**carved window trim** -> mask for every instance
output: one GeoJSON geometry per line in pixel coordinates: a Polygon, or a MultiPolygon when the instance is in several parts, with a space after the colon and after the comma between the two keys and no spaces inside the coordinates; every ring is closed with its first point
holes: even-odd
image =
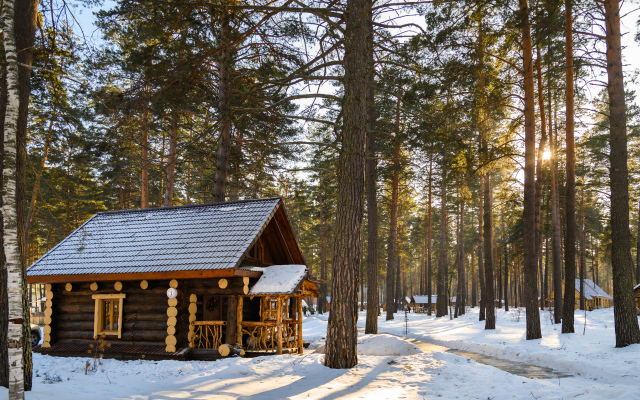
{"type": "MultiPolygon", "coordinates": [[[[116,294],[96,294],[91,296],[95,301],[94,326],[94,339],[97,339],[101,335],[116,335],[121,338],[122,327],[123,323],[123,302],[127,295],[122,293],[118,293],[116,294]],[[115,301],[118,301],[116,329],[105,329],[104,324],[105,318],[104,308],[107,301],[111,302],[112,306],[115,301]]],[[[111,314],[110,319],[113,321],[115,315],[111,314]]],[[[115,313],[113,305],[111,308],[111,313],[115,313]]]]}

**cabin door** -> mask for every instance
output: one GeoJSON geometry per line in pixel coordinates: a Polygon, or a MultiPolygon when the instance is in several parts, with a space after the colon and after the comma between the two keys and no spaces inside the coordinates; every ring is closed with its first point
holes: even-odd
{"type": "Polygon", "coordinates": [[[228,296],[212,295],[204,295],[203,320],[206,321],[227,321],[228,296]]]}

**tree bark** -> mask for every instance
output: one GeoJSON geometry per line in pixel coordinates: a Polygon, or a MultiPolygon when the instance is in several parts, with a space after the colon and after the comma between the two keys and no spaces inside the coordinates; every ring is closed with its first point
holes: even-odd
{"type": "MultiPolygon", "coordinates": [[[[324,196],[322,193],[320,199],[320,209],[319,213],[320,221],[320,268],[321,280],[327,282],[327,265],[326,261],[327,243],[324,210],[324,196]]],[[[326,311],[326,299],[328,292],[327,283],[320,283],[320,294],[318,310],[321,315],[326,311]]]]}
{"type": "MultiPolygon", "coordinates": [[[[495,329],[495,296],[494,287],[493,264],[493,233],[492,198],[491,175],[489,172],[484,179],[484,191],[483,230],[484,238],[483,237],[484,250],[485,292],[486,295],[485,306],[485,329],[495,329]]],[[[482,145],[486,153],[486,139],[482,145]]]]}
{"type": "Polygon", "coordinates": [[[640,200],[639,203],[638,213],[637,230],[637,234],[636,238],[637,243],[636,252],[636,273],[635,278],[636,276],[636,282],[640,283],[640,200]]]}
{"type": "MultiPolygon", "coordinates": [[[[509,274],[508,253],[508,244],[506,238],[503,238],[504,254],[504,297],[505,311],[509,311],[508,297],[509,287],[509,277],[508,279],[509,274]]],[[[506,232],[504,222],[502,219],[502,224],[503,232],[505,232],[506,237],[506,232]]]]}
{"type": "Polygon", "coordinates": [[[339,160],[335,239],[334,246],[332,284],[332,301],[328,324],[325,360],[325,366],[332,368],[351,368],[357,364],[356,344],[357,340],[357,295],[353,289],[358,283],[358,267],[360,263],[362,250],[362,225],[364,202],[364,176],[367,104],[366,88],[367,74],[367,31],[365,22],[371,4],[370,0],[348,0],[345,13],[344,62],[344,89],[342,143],[339,160]]]}
{"type": "Polygon", "coordinates": [[[525,163],[524,204],[523,216],[524,224],[524,268],[526,320],[526,340],[541,338],[540,315],[538,308],[537,259],[535,186],[535,97],[533,68],[532,41],[530,32],[529,11],[527,0],[520,0],[520,7],[522,22],[523,53],[524,91],[525,98],[524,123],[525,137],[525,163]]]}
{"type": "MultiPolygon", "coordinates": [[[[480,287],[479,321],[484,321],[486,318],[486,310],[485,306],[486,302],[486,286],[485,282],[484,259],[483,255],[484,245],[483,219],[484,201],[483,192],[478,196],[478,272],[480,287]]],[[[480,191],[482,192],[484,187],[484,181],[485,177],[481,175],[480,182],[480,191]]]]}
{"type": "Polygon", "coordinates": [[[565,275],[562,329],[562,333],[574,333],[575,277],[576,273],[575,256],[576,232],[575,209],[575,161],[574,138],[574,94],[573,43],[573,37],[572,0],[565,0],[565,28],[566,92],[566,173],[566,204],[565,255],[565,275]]]}
{"type": "Polygon", "coordinates": [[[458,232],[458,286],[456,302],[457,315],[463,315],[465,312],[465,304],[466,300],[464,295],[465,279],[465,268],[464,261],[465,257],[464,246],[464,201],[462,198],[460,206],[460,211],[458,232]]]}
{"type": "Polygon", "coordinates": [[[427,285],[428,307],[428,315],[432,315],[432,182],[433,172],[432,167],[433,157],[431,152],[429,156],[428,190],[428,200],[427,231],[426,245],[427,247],[427,285]]]}
{"type": "Polygon", "coordinates": [[[584,211],[584,193],[582,194],[581,209],[581,215],[580,222],[581,220],[580,231],[580,267],[579,271],[580,277],[580,310],[586,310],[585,306],[584,287],[585,271],[586,267],[585,242],[585,234],[584,211]]]}
{"type": "MultiPolygon", "coordinates": [[[[536,60],[538,99],[538,103],[540,115],[540,119],[541,135],[537,158],[536,180],[535,201],[535,238],[538,251],[537,257],[541,272],[540,277],[541,293],[543,292],[542,287],[543,283],[542,270],[542,237],[541,233],[543,226],[543,220],[541,216],[542,200],[542,191],[544,176],[544,152],[547,144],[546,121],[542,81],[541,58],[539,48],[536,46],[537,55],[536,60]]],[[[540,305],[544,310],[544,296],[541,296],[540,305]]]]}
{"type": "Polygon", "coordinates": [[[620,14],[620,5],[618,0],[604,0],[606,29],[608,90],[609,99],[610,145],[611,227],[612,232],[611,243],[611,258],[613,277],[614,319],[616,338],[616,347],[623,347],[640,342],[640,331],[636,314],[633,292],[633,268],[631,264],[630,246],[627,148],[626,117],[626,109],[621,50],[620,14]]]}
{"type": "Polygon", "coordinates": [[[23,271],[18,240],[17,185],[17,142],[19,118],[20,92],[18,73],[18,54],[14,29],[16,22],[14,4],[13,0],[5,0],[3,4],[3,22],[4,46],[7,74],[7,103],[4,123],[3,208],[4,246],[5,258],[4,262],[7,274],[8,312],[8,329],[7,339],[9,374],[9,399],[24,399],[24,380],[23,349],[27,342],[23,335],[23,299],[22,295],[23,271]]]}
{"type": "Polygon", "coordinates": [[[440,218],[441,222],[440,227],[440,238],[438,260],[437,280],[436,317],[441,317],[447,314],[447,309],[448,299],[446,283],[447,279],[446,273],[447,251],[447,233],[446,188],[447,169],[446,168],[447,158],[443,156],[442,172],[441,195],[441,203],[440,218]]]}
{"type": "MultiPolygon", "coordinates": [[[[559,210],[558,179],[557,181],[557,161],[556,140],[550,139],[551,163],[550,167],[552,211],[552,254],[553,276],[554,308],[554,323],[557,324],[561,323],[562,309],[562,273],[561,269],[562,259],[562,251],[561,234],[559,210]]],[[[551,128],[551,120],[549,125],[551,128]]]]}
{"type": "Polygon", "coordinates": [[[368,62],[367,85],[366,91],[367,101],[367,128],[365,174],[367,201],[368,231],[367,267],[368,277],[367,307],[365,334],[377,334],[379,309],[378,284],[378,216],[377,191],[377,170],[375,121],[376,117],[375,110],[375,100],[374,83],[375,71],[373,46],[374,40],[372,17],[373,12],[369,11],[366,25],[368,50],[367,54],[368,62]]]}
{"type": "Polygon", "coordinates": [[[394,140],[392,174],[392,190],[389,229],[389,238],[387,268],[387,307],[386,320],[390,320],[394,319],[394,313],[397,311],[396,306],[400,294],[396,287],[400,284],[398,277],[399,267],[396,263],[398,219],[399,176],[399,171],[400,167],[399,162],[400,143],[399,132],[399,113],[400,99],[398,98],[396,106],[396,134],[394,140]],[[394,285],[394,276],[396,281],[394,285]]]}
{"type": "MultiPolygon", "coordinates": [[[[17,237],[18,255],[23,269],[27,264],[27,256],[25,236],[26,208],[26,150],[28,110],[31,86],[30,67],[32,65],[34,40],[37,19],[38,1],[34,0],[16,2],[14,15],[15,27],[15,43],[17,47],[17,62],[27,67],[17,67],[19,105],[16,132],[16,164],[15,198],[17,222],[17,237]]],[[[30,391],[32,384],[32,368],[31,341],[26,339],[22,347],[22,358],[24,390],[30,391]]],[[[28,287],[23,274],[21,283],[22,297],[22,334],[25,339],[30,337],[30,314],[28,300],[28,287]]],[[[12,85],[8,81],[6,86],[12,85]]],[[[3,168],[7,168],[6,164],[3,168]]]]}
{"type": "MultiPolygon", "coordinates": [[[[4,232],[3,224],[0,224],[0,254],[0,343],[7,343],[8,313],[7,273],[6,264],[1,260],[4,260],[4,246],[3,242],[4,232]]],[[[2,136],[0,142],[0,154],[4,155],[4,124],[8,99],[6,73],[6,62],[3,58],[2,63],[2,81],[0,85],[0,126],[2,129],[2,136]]],[[[9,384],[8,353],[7,346],[0,346],[0,386],[8,388],[9,384]]],[[[0,174],[0,187],[3,187],[3,181],[2,174],[0,174]]],[[[3,157],[0,157],[0,166],[3,170],[3,157]]],[[[0,195],[0,207],[4,206],[0,195]]],[[[2,222],[2,216],[0,212],[0,222],[2,222]]]]}

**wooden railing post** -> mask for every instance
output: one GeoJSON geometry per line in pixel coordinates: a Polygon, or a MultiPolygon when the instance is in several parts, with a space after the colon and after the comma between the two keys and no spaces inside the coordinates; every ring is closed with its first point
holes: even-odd
{"type": "Polygon", "coordinates": [[[297,325],[298,333],[297,337],[298,341],[298,353],[301,354],[303,353],[303,347],[302,326],[302,315],[303,317],[302,308],[302,297],[298,297],[297,300],[297,304],[298,308],[297,317],[298,323],[297,325]]]}
{"type": "Polygon", "coordinates": [[[237,305],[237,309],[236,314],[237,312],[236,321],[237,325],[236,330],[236,343],[242,346],[242,338],[243,334],[242,333],[243,311],[243,296],[238,296],[237,305]]]}
{"type": "Polygon", "coordinates": [[[277,337],[276,341],[277,349],[277,354],[280,355],[282,354],[282,336],[283,332],[282,309],[282,297],[279,296],[277,299],[276,312],[276,321],[277,337]]]}

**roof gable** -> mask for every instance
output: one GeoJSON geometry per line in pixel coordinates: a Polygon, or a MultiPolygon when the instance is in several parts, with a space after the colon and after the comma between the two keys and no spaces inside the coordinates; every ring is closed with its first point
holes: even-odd
{"type": "Polygon", "coordinates": [[[302,255],[293,235],[280,198],[260,199],[200,205],[100,213],[94,216],[31,266],[27,272],[29,276],[136,273],[228,269],[237,268],[251,247],[267,227],[275,220],[283,242],[294,240],[285,247],[288,254],[293,254],[290,263],[304,263],[302,255]]]}

